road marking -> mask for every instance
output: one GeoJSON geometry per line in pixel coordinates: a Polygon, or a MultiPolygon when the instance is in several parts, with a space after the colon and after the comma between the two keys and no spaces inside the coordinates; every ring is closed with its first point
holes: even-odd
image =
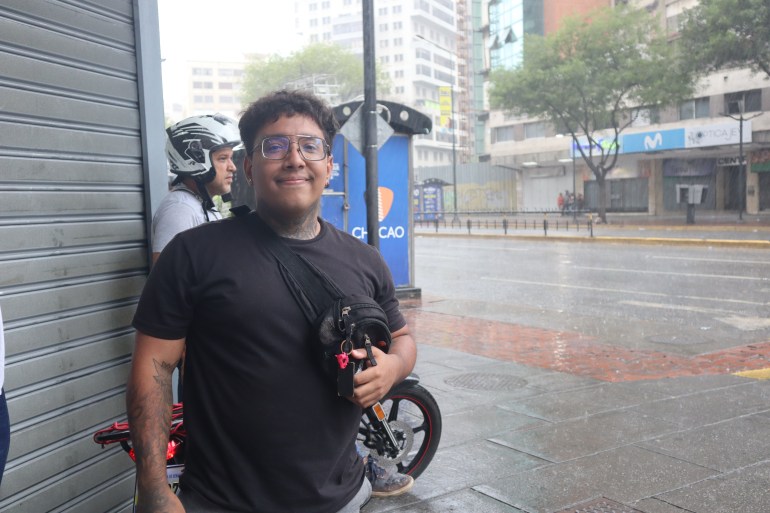
{"type": "Polygon", "coordinates": [[[603,267],[579,266],[573,266],[572,269],[593,270],[603,272],[616,272],[638,274],[651,274],[671,276],[684,277],[715,278],[754,281],[770,281],[770,278],[762,277],[726,275],[714,274],[690,273],[662,271],[657,271],[638,269],[609,268],[603,267]]]}
{"type": "Polygon", "coordinates": [[[679,295],[663,293],[621,289],[587,286],[574,285],[559,283],[540,282],[525,280],[521,280],[506,278],[495,278],[481,276],[480,280],[499,281],[509,283],[516,283],[525,285],[544,286],[572,289],[588,290],[602,292],[608,292],[626,295],[643,295],[659,297],[684,299],[702,301],[715,301],[719,302],[763,306],[770,306],[770,303],[764,302],[758,302],[745,300],[695,296],[679,295]]]}
{"type": "Polygon", "coordinates": [[[633,306],[671,310],[679,310],[699,313],[716,314],[731,314],[734,312],[727,310],[690,306],[667,304],[669,303],[655,303],[630,300],[622,300],[617,303],[633,306]]]}
{"type": "Polygon", "coordinates": [[[653,259],[672,260],[698,261],[709,262],[715,262],[737,264],[755,264],[770,265],[770,261],[742,260],[707,258],[676,257],[668,256],[659,256],[655,255],[657,256],[652,256],[653,259]]]}
{"type": "Polygon", "coordinates": [[[766,380],[770,379],[770,367],[765,369],[760,369],[744,371],[733,373],[737,376],[755,379],[762,380],[766,380]]]}
{"type": "Polygon", "coordinates": [[[770,319],[757,317],[744,317],[732,315],[728,317],[717,317],[714,319],[729,325],[742,331],[753,331],[766,329],[770,328],[770,319]]]}

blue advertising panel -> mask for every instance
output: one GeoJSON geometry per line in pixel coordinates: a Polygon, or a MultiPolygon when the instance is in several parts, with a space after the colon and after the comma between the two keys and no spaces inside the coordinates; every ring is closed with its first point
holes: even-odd
{"type": "MultiPolygon", "coordinates": [[[[413,194],[409,187],[409,137],[397,134],[388,139],[378,152],[378,175],[379,235],[380,251],[389,267],[397,287],[411,285],[409,263],[409,216],[412,211],[413,194]]],[[[344,180],[342,176],[347,172],[347,196],[349,208],[347,212],[347,232],[365,242],[368,241],[366,204],[364,194],[366,188],[365,161],[362,155],[347,141],[340,134],[335,138],[332,150],[336,167],[341,167],[343,171],[331,179],[330,189],[336,192],[344,192],[344,180]]],[[[323,196],[322,201],[322,214],[325,219],[328,209],[336,209],[330,196],[323,196]]],[[[340,229],[346,228],[333,221],[334,215],[330,215],[329,221],[340,229]]]]}
{"type": "Polygon", "coordinates": [[[422,206],[425,220],[429,220],[442,219],[440,213],[443,209],[443,188],[438,185],[424,185],[422,188],[422,206]]]}
{"type": "Polygon", "coordinates": [[[678,129],[662,130],[654,132],[648,132],[629,134],[622,136],[621,141],[621,153],[635,153],[677,149],[685,147],[685,131],[682,127],[678,129]]]}

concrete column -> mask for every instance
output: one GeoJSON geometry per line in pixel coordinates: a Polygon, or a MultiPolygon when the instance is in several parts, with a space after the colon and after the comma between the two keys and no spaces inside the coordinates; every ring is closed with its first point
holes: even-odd
{"type": "Polygon", "coordinates": [[[747,159],[746,168],[746,213],[749,214],[755,215],[759,213],[759,199],[760,195],[759,184],[759,174],[751,172],[751,166],[750,159],[747,159]]]}

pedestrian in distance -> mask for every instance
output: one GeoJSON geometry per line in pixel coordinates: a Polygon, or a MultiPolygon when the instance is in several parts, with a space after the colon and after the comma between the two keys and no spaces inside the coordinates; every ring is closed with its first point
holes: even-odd
{"type": "Polygon", "coordinates": [[[564,203],[565,199],[563,194],[560,192],[557,198],[557,206],[562,215],[564,214],[564,203]]]}
{"type": "MultiPolygon", "coordinates": [[[[391,274],[379,251],[320,219],[320,199],[334,166],[329,146],[338,127],[330,108],[314,95],[297,91],[277,91],[249,105],[239,121],[240,137],[245,147],[244,173],[257,198],[256,212],[198,226],[177,235],[163,251],[150,273],[135,314],[136,342],[127,391],[127,409],[137,464],[138,506],[142,512],[244,512],[357,513],[372,493],[355,440],[363,408],[373,404],[413,370],[417,349],[399,307],[391,274]],[[317,336],[285,281],[279,265],[263,240],[267,234],[248,220],[272,230],[291,249],[333,280],[347,294],[362,294],[374,299],[384,310],[392,336],[390,351],[372,350],[378,365],[368,366],[354,376],[353,396],[340,398],[322,370],[316,352],[317,336]],[[171,411],[171,374],[187,345],[185,384],[186,467],[180,481],[181,495],[176,498],[166,484],[166,448],[171,411]]],[[[351,358],[365,361],[366,350],[353,350],[351,358]]]]}

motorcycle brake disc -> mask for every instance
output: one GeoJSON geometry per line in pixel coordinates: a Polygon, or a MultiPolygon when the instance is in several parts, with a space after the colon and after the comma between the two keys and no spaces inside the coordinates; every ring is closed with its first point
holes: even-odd
{"type": "Polygon", "coordinates": [[[398,420],[387,422],[397,439],[398,438],[401,445],[398,455],[394,458],[386,457],[383,455],[377,455],[375,450],[371,451],[374,455],[393,464],[397,464],[403,461],[409,454],[414,443],[414,432],[412,427],[405,422],[398,420]]]}

